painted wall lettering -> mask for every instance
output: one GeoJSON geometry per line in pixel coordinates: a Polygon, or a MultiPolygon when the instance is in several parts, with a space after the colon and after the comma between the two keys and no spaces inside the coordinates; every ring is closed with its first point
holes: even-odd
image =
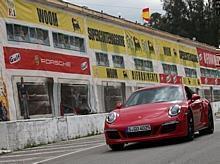
{"type": "Polygon", "coordinates": [[[107,78],[116,78],[117,80],[118,77],[117,70],[115,69],[106,68],[107,78]]]}
{"type": "Polygon", "coordinates": [[[125,47],[124,36],[120,35],[107,32],[91,28],[88,28],[88,36],[90,40],[98,41],[101,42],[110,44],[114,45],[121,46],[125,47]]]}
{"type": "Polygon", "coordinates": [[[58,22],[57,13],[50,11],[45,10],[43,9],[37,8],[37,11],[39,22],[42,23],[55,26],[59,27],[58,26],[58,22]]]}

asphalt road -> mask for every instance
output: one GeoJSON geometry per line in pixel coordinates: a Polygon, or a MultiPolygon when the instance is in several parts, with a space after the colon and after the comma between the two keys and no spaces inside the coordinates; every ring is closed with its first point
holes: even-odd
{"type": "Polygon", "coordinates": [[[113,152],[105,145],[104,136],[102,135],[85,138],[80,139],[66,142],[62,142],[43,146],[35,148],[28,149],[7,154],[0,156],[0,163],[11,163],[9,164],[17,163],[28,164],[32,163],[37,164],[41,163],[52,164],[220,164],[220,119],[215,124],[215,133],[211,135],[202,135],[204,136],[197,135],[194,141],[190,142],[184,142],[180,140],[169,140],[160,142],[148,143],[142,143],[130,144],[126,146],[125,150],[117,152],[113,152]]]}

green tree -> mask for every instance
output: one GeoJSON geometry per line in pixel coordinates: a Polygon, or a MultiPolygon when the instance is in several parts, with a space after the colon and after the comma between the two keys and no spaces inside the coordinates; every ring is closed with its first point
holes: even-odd
{"type": "Polygon", "coordinates": [[[187,7],[186,3],[182,0],[163,0],[163,8],[166,12],[164,16],[163,24],[164,23],[167,25],[164,25],[166,31],[171,33],[174,34],[180,35],[186,37],[188,37],[187,28],[188,20],[187,22],[188,17],[187,12],[187,7]]]}
{"type": "Polygon", "coordinates": [[[158,13],[153,13],[151,17],[151,23],[148,24],[154,28],[185,37],[192,39],[194,38],[198,41],[209,44],[214,46],[218,46],[220,39],[220,27],[219,23],[220,21],[219,16],[215,14],[214,1],[216,0],[209,0],[205,4],[204,0],[163,0],[163,9],[165,10],[165,14],[161,15],[158,13]]]}

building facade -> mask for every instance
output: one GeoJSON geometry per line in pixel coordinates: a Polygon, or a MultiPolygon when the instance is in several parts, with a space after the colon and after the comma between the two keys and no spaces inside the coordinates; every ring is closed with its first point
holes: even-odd
{"type": "Polygon", "coordinates": [[[6,115],[9,120],[15,120],[27,118],[55,117],[65,115],[82,115],[96,113],[104,113],[113,110],[117,101],[124,102],[129,95],[135,90],[143,87],[163,83],[184,84],[190,87],[217,105],[220,100],[220,73],[218,69],[220,65],[220,52],[213,47],[184,38],[159,31],[96,11],[58,1],[47,1],[39,0],[35,1],[23,0],[0,0],[0,52],[1,80],[0,101],[2,105],[6,110],[6,115]]]}

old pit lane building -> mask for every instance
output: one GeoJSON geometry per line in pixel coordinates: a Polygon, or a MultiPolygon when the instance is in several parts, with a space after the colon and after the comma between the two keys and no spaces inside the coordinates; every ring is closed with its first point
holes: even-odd
{"type": "MultiPolygon", "coordinates": [[[[160,83],[186,84],[212,102],[213,108],[216,112],[219,108],[220,94],[220,73],[218,69],[220,59],[217,51],[214,47],[156,30],[122,19],[96,11],[55,0],[39,0],[35,1],[23,0],[0,0],[0,81],[0,101],[5,110],[6,120],[14,121],[18,129],[32,129],[24,123],[23,118],[31,118],[28,123],[32,122],[32,127],[38,126],[47,129],[57,129],[48,133],[35,133],[50,139],[44,142],[55,141],[54,134],[61,134],[58,139],[67,139],[82,135],[93,134],[92,128],[97,132],[102,131],[104,114],[114,108],[117,101],[125,101],[132,91],[139,88],[160,83]],[[34,124],[33,122],[39,119],[44,122],[34,124]],[[88,127],[83,131],[76,130],[81,127],[88,127]],[[68,131],[64,131],[68,124],[68,131]],[[54,124],[59,125],[54,128],[54,124]]],[[[12,145],[13,149],[24,147],[30,140],[31,136],[26,136],[21,146],[12,145]]],[[[36,139],[33,134],[32,138],[35,143],[41,143],[36,139]]],[[[24,136],[23,132],[15,135],[24,136]]],[[[7,135],[13,135],[9,131],[7,135]]],[[[11,125],[7,124],[9,130],[11,125]]]]}

